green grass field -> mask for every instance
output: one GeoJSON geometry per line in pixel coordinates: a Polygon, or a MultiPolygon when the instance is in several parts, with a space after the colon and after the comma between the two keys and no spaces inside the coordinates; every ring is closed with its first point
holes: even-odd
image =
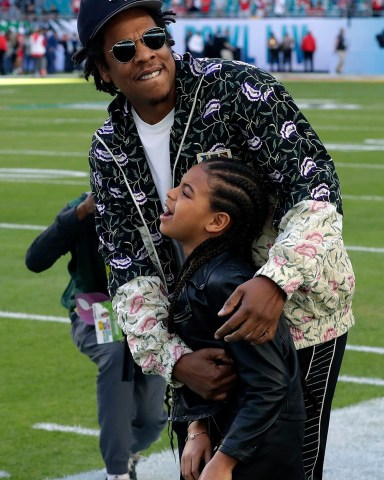
{"type": "MultiPolygon", "coordinates": [[[[39,232],[31,227],[48,225],[66,201],[89,189],[87,157],[91,134],[106,118],[105,108],[112,97],[96,91],[90,82],[18,85],[0,82],[0,231],[1,243],[0,270],[0,323],[2,335],[0,353],[1,370],[0,395],[0,472],[8,472],[14,480],[41,480],[102,468],[97,437],[36,429],[38,422],[98,429],[95,399],[95,367],[71,342],[68,324],[27,319],[19,314],[65,317],[66,313],[59,300],[68,279],[66,270],[67,258],[62,258],[48,271],[37,275],[27,271],[24,262],[25,250],[39,232]]],[[[354,303],[356,326],[351,330],[342,373],[343,377],[359,377],[361,383],[339,381],[334,404],[335,409],[368,399],[384,396],[384,346],[384,307],[380,299],[383,290],[384,252],[384,223],[383,219],[384,191],[384,84],[377,81],[324,81],[288,81],[284,82],[334,157],[342,185],[345,218],[344,235],[357,277],[357,291],[354,303]],[[354,350],[354,346],[379,347],[379,353],[354,350]]],[[[150,451],[168,448],[168,439],[165,431],[161,440],[150,451]]]]}

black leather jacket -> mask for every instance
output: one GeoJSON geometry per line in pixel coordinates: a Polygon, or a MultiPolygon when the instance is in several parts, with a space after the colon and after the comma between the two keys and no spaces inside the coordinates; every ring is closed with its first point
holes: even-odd
{"type": "Polygon", "coordinates": [[[274,435],[284,435],[284,431],[292,421],[302,421],[306,418],[302,393],[299,366],[295,348],[285,319],[281,318],[274,340],[263,345],[253,346],[245,341],[229,343],[214,339],[214,332],[227,319],[218,317],[217,313],[234,289],[254,275],[255,270],[238,256],[227,251],[212,259],[198,270],[187,283],[178,302],[175,324],[176,331],[189,347],[195,350],[207,347],[220,347],[226,349],[233,358],[238,374],[238,385],[226,402],[207,402],[184,386],[176,390],[172,415],[172,421],[188,421],[200,418],[216,416],[220,419],[222,437],[219,449],[241,461],[251,457],[257,449],[267,441],[269,429],[274,425],[274,435]],[[281,421],[282,429],[276,429],[277,420],[281,421]]]}

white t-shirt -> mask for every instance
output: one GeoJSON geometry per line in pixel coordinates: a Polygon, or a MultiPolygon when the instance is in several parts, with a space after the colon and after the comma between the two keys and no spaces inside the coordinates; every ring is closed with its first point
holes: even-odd
{"type": "MultiPolygon", "coordinates": [[[[159,197],[165,205],[166,194],[172,187],[172,175],[170,161],[170,153],[169,149],[170,139],[170,133],[174,120],[174,109],[164,118],[158,124],[150,125],[143,121],[132,107],[132,113],[135,124],[144,149],[145,155],[149,165],[159,197]]],[[[177,260],[180,267],[183,263],[185,258],[181,247],[177,241],[173,241],[177,260]]]]}
{"type": "Polygon", "coordinates": [[[170,163],[170,153],[169,149],[170,139],[170,133],[174,120],[174,109],[157,124],[151,125],[143,121],[132,107],[132,115],[139,135],[144,148],[144,150],[160,199],[164,203],[166,199],[166,194],[168,190],[172,188],[172,175],[170,163]]]}

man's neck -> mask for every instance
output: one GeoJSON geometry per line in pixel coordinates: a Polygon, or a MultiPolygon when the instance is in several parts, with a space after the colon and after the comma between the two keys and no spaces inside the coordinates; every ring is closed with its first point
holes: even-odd
{"type": "Polygon", "coordinates": [[[143,121],[148,124],[153,125],[158,123],[170,113],[175,106],[175,98],[173,98],[172,101],[160,102],[152,104],[137,104],[131,103],[136,112],[143,121]]]}

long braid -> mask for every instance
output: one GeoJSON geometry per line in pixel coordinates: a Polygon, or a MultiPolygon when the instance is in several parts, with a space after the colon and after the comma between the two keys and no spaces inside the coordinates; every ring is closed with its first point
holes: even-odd
{"type": "Polygon", "coordinates": [[[187,258],[179,274],[174,291],[170,298],[168,317],[168,331],[174,333],[174,315],[178,299],[186,283],[198,269],[210,259],[227,250],[231,249],[238,252],[248,261],[252,261],[251,247],[253,242],[261,233],[267,214],[267,196],[258,178],[252,169],[246,165],[223,157],[207,160],[200,164],[207,174],[210,191],[210,205],[213,211],[223,211],[229,214],[231,221],[230,229],[219,236],[209,238],[196,247],[187,258]]]}

